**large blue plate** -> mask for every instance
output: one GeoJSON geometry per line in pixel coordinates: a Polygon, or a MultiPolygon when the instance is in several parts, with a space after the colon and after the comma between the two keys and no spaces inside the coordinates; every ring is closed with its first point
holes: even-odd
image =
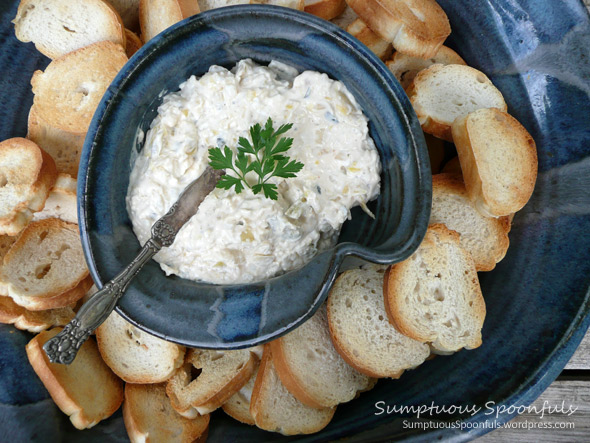
{"type": "MultiPolygon", "coordinates": [[[[511,113],[517,117],[534,136],[539,152],[539,179],[532,200],[516,217],[510,236],[511,246],[506,257],[494,271],[480,275],[488,312],[483,332],[483,344],[478,350],[461,352],[450,357],[439,357],[404,375],[397,381],[379,381],[378,388],[339,408],[332,423],[321,433],[299,439],[306,441],[317,441],[352,436],[351,441],[379,441],[392,438],[431,441],[438,438],[463,441],[488,431],[496,416],[486,414],[485,402],[493,402],[498,406],[529,404],[557,377],[590,325],[590,192],[590,19],[580,0],[490,0],[480,1],[438,0],[449,16],[453,30],[449,43],[472,65],[487,73],[504,94],[511,113]],[[473,416],[469,413],[446,416],[448,420],[463,419],[463,431],[459,427],[426,431],[406,428],[402,414],[376,415],[378,400],[393,405],[474,405],[484,408],[473,416]]],[[[127,441],[120,413],[88,431],[75,431],[65,416],[58,411],[26,361],[24,346],[31,336],[8,326],[0,326],[0,434],[5,441],[127,441]]],[[[0,4],[0,139],[26,135],[26,115],[32,100],[29,83],[32,72],[48,62],[31,47],[16,41],[10,21],[15,15],[17,1],[5,1],[0,4]]],[[[280,441],[282,437],[239,424],[217,411],[212,418],[209,441],[280,441]]],[[[506,412],[499,415],[498,422],[509,420],[515,413],[506,412]]]]}

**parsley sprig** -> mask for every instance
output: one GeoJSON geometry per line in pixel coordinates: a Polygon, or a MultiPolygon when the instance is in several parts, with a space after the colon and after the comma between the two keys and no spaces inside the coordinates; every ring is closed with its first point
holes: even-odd
{"type": "Polygon", "coordinates": [[[209,164],[214,169],[231,169],[236,176],[227,174],[222,176],[215,187],[229,190],[234,187],[237,194],[241,193],[245,187],[250,188],[254,194],[264,193],[265,197],[275,200],[278,198],[277,185],[267,181],[273,177],[292,178],[303,168],[303,164],[284,155],[292,146],[294,139],[286,137],[278,138],[292,128],[293,124],[284,124],[275,130],[270,117],[263,128],[258,123],[249,128],[251,142],[244,137],[240,137],[238,141],[237,153],[234,161],[233,152],[228,146],[224,146],[223,151],[219,148],[209,148],[209,164]],[[257,175],[257,184],[250,185],[245,176],[252,171],[257,175]]]}

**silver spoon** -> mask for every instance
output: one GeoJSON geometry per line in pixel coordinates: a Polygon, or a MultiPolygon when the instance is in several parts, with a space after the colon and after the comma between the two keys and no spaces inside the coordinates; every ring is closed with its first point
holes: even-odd
{"type": "Polygon", "coordinates": [[[64,328],[60,333],[46,342],[43,347],[51,363],[69,364],[73,362],[79,349],[94,330],[104,322],[113,310],[131,281],[148,261],[163,247],[171,246],[180,228],[197,212],[199,206],[208,194],[214,189],[217,182],[224,172],[207,167],[203,174],[187,186],[167,213],[152,225],[151,236],[134,260],[114,278],[105,284],[102,289],[93,294],[89,300],[81,307],[74,318],[64,328]]]}

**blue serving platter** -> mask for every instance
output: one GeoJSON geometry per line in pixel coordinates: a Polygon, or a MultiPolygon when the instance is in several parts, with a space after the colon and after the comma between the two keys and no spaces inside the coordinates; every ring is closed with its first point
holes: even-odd
{"type": "MultiPolygon", "coordinates": [[[[328,441],[347,437],[349,441],[367,442],[391,440],[426,441],[467,441],[490,430],[493,424],[508,421],[515,413],[486,415],[485,403],[492,402],[497,406],[530,404],[554,380],[570,358],[590,324],[590,130],[590,18],[580,0],[480,0],[438,0],[449,16],[453,32],[448,42],[471,65],[485,72],[504,94],[509,112],[522,122],[538,142],[539,175],[535,193],[527,206],[516,215],[510,235],[511,245],[507,255],[494,271],[479,274],[488,314],[483,331],[483,345],[477,349],[431,360],[397,380],[380,380],[377,388],[338,408],[331,425],[316,435],[287,438],[238,423],[218,411],[212,415],[209,442],[312,441],[328,441]],[[379,414],[375,404],[383,400],[389,405],[477,405],[482,411],[444,416],[454,427],[426,431],[406,426],[411,414],[379,414]]],[[[31,335],[0,325],[0,429],[3,440],[15,442],[40,441],[128,442],[120,413],[87,431],[76,431],[54,405],[27,362],[24,347],[31,335]]],[[[29,80],[33,70],[43,68],[48,61],[31,46],[16,41],[10,21],[16,13],[17,1],[0,3],[0,139],[25,135],[27,112],[32,101],[29,80]]]]}

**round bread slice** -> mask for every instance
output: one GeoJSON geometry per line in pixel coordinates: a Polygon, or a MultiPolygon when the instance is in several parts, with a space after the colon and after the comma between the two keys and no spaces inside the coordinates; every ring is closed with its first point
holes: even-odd
{"type": "Polygon", "coordinates": [[[275,368],[284,386],[300,401],[308,406],[316,408],[331,407],[354,399],[358,392],[366,390],[372,381],[369,377],[360,373],[346,363],[335,349],[330,336],[325,306],[322,306],[314,316],[292,332],[270,343],[275,368]]]}
{"type": "Polygon", "coordinates": [[[69,175],[60,173],[45,203],[43,210],[35,213],[33,217],[34,221],[50,218],[57,218],[66,222],[76,224],[78,223],[77,210],[77,203],[76,192],[77,184],[76,180],[69,175]]]}
{"type": "Polygon", "coordinates": [[[0,234],[11,235],[16,235],[28,224],[33,217],[33,213],[42,209],[52,186],[56,180],[57,174],[55,163],[51,157],[31,141],[23,138],[13,138],[0,142],[0,234]]]}
{"type": "Polygon", "coordinates": [[[2,279],[2,273],[1,271],[4,257],[14,243],[18,238],[18,236],[0,235],[0,296],[8,296],[8,287],[2,279]]]}
{"type": "Polygon", "coordinates": [[[312,408],[298,401],[283,385],[275,369],[270,347],[266,344],[253,390],[250,407],[250,412],[255,421],[256,426],[267,431],[278,432],[284,435],[311,434],[319,431],[328,425],[334,415],[336,408],[324,408],[320,409],[312,408]]]}
{"type": "Polygon", "coordinates": [[[26,350],[29,361],[52,398],[61,411],[68,415],[73,425],[78,429],[86,429],[111,416],[120,406],[123,400],[123,383],[108,367],[102,360],[92,336],[81,346],[73,363],[68,365],[50,363],[42,347],[51,338],[58,334],[64,328],[55,328],[48,331],[43,331],[32,339],[26,346],[26,350]]]}
{"type": "Polygon", "coordinates": [[[391,43],[383,39],[377,34],[372,31],[362,19],[358,18],[347,26],[346,31],[359,40],[381,59],[385,60],[391,56],[393,49],[391,43]]]}
{"type": "Polygon", "coordinates": [[[14,20],[16,37],[23,42],[33,42],[38,51],[53,59],[57,58],[83,47],[102,41],[110,41],[125,46],[125,40],[124,27],[121,19],[115,10],[109,3],[102,0],[21,0],[14,20]]]}
{"type": "Polygon", "coordinates": [[[53,326],[64,326],[72,320],[75,314],[72,306],[41,311],[30,311],[16,304],[10,297],[0,296],[0,323],[8,324],[12,324],[18,329],[25,330],[30,332],[37,333],[47,329],[53,326]]]}
{"type": "Polygon", "coordinates": [[[492,108],[478,110],[458,119],[453,124],[453,137],[455,141],[466,189],[471,199],[482,213],[491,216],[505,216],[517,212],[527,203],[533,192],[537,175],[537,154],[535,142],[529,133],[516,119],[505,112],[492,108]]]}
{"type": "Polygon", "coordinates": [[[178,0],[140,0],[139,5],[139,19],[141,31],[141,37],[144,43],[148,41],[166,29],[184,18],[178,0]]]}
{"type": "Polygon", "coordinates": [[[347,0],[348,5],[357,13],[370,28],[386,41],[391,42],[396,50],[409,55],[426,59],[434,56],[451,32],[449,21],[443,9],[433,0],[347,0]]]}
{"type": "Polygon", "coordinates": [[[104,323],[96,329],[96,338],[99,350],[104,361],[121,379],[128,383],[160,383],[169,379],[173,374],[184,362],[185,351],[184,347],[166,341],[140,330],[128,322],[116,312],[112,312],[104,323]]]}
{"type": "Polygon", "coordinates": [[[405,335],[421,342],[430,343],[435,350],[443,352],[453,352],[464,348],[471,349],[479,347],[482,341],[481,333],[486,311],[473,258],[461,245],[458,233],[450,230],[442,224],[435,224],[430,226],[420,247],[406,260],[391,266],[385,278],[384,296],[387,315],[392,324],[405,335]]]}
{"type": "Polygon", "coordinates": [[[29,112],[27,138],[35,143],[52,157],[55,162],[58,172],[69,174],[74,177],[77,176],[80,157],[85,138],[85,133],[81,134],[71,133],[58,128],[53,127],[39,116],[35,106],[32,106],[29,112]]]}
{"type": "Polygon", "coordinates": [[[372,377],[379,378],[386,377],[399,378],[404,370],[414,368],[423,363],[430,354],[428,345],[401,334],[388,321],[383,299],[383,281],[386,267],[373,265],[344,272],[339,276],[330,292],[327,303],[328,322],[333,344],[344,360],[360,372],[372,377]]]}
{"type": "Polygon", "coordinates": [[[507,106],[501,93],[482,72],[468,66],[453,64],[446,65],[436,64],[419,72],[412,83],[406,91],[424,131],[442,139],[453,141],[451,126],[456,119],[481,108],[496,108],[506,111],[507,106]]]}
{"type": "Polygon", "coordinates": [[[104,93],[117,74],[127,61],[127,57],[123,46],[109,41],[101,41],[66,54],[52,61],[46,68],[44,72],[40,71],[35,72],[31,81],[34,95],[34,105],[39,116],[51,126],[72,133],[82,134],[86,133],[93,115],[104,93]]]}
{"type": "MultiPolygon", "coordinates": [[[[55,218],[30,223],[25,229],[4,257],[2,269],[2,281],[7,285],[8,293],[17,304],[29,308],[30,300],[22,300],[22,298],[35,299],[51,299],[55,302],[55,298],[63,297],[90,276],[85,261],[79,236],[78,226],[55,218]]],[[[62,306],[68,305],[78,300],[67,299],[62,306]]],[[[77,299],[81,298],[89,287],[83,288],[77,299]]]]}
{"type": "Polygon", "coordinates": [[[193,443],[207,432],[210,419],[209,415],[201,416],[191,419],[180,416],[172,407],[166,393],[166,388],[164,384],[126,384],[124,393],[123,414],[124,423],[131,443],[148,442],[156,443],[160,442],[173,443],[193,443]]]}
{"type": "Polygon", "coordinates": [[[473,257],[477,271],[491,271],[499,261],[503,259],[507,251],[509,244],[508,232],[511,223],[507,217],[490,217],[481,214],[470,199],[460,176],[449,174],[438,174],[433,176],[433,184],[432,207],[430,219],[431,224],[443,224],[448,228],[460,234],[460,243],[473,257]]]}
{"type": "Polygon", "coordinates": [[[167,393],[175,410],[184,417],[191,418],[209,413],[220,407],[246,384],[254,372],[258,359],[254,353],[247,349],[231,351],[220,351],[192,349],[186,355],[185,364],[179,368],[169,380],[167,386],[167,393]]]}
{"type": "Polygon", "coordinates": [[[258,369],[257,367],[253,374],[245,385],[222,405],[223,411],[233,418],[243,423],[250,425],[255,425],[254,419],[250,413],[250,407],[252,394],[255,382],[258,373],[258,369]]]}
{"type": "Polygon", "coordinates": [[[343,13],[347,5],[345,0],[305,0],[304,5],[304,11],[311,14],[319,17],[326,20],[330,20],[337,17],[343,13]]]}
{"type": "Polygon", "coordinates": [[[386,65],[403,87],[405,89],[411,84],[418,72],[435,64],[444,64],[442,65],[455,64],[466,65],[465,61],[453,50],[443,45],[438,50],[432,57],[425,59],[417,57],[413,57],[398,51],[394,53],[392,58],[386,62],[386,65]]]}
{"type": "Polygon", "coordinates": [[[93,281],[91,276],[86,276],[77,286],[72,289],[52,297],[30,297],[14,294],[16,293],[9,294],[17,304],[30,311],[44,311],[64,307],[78,303],[88,292],[93,285],[93,281]]]}

